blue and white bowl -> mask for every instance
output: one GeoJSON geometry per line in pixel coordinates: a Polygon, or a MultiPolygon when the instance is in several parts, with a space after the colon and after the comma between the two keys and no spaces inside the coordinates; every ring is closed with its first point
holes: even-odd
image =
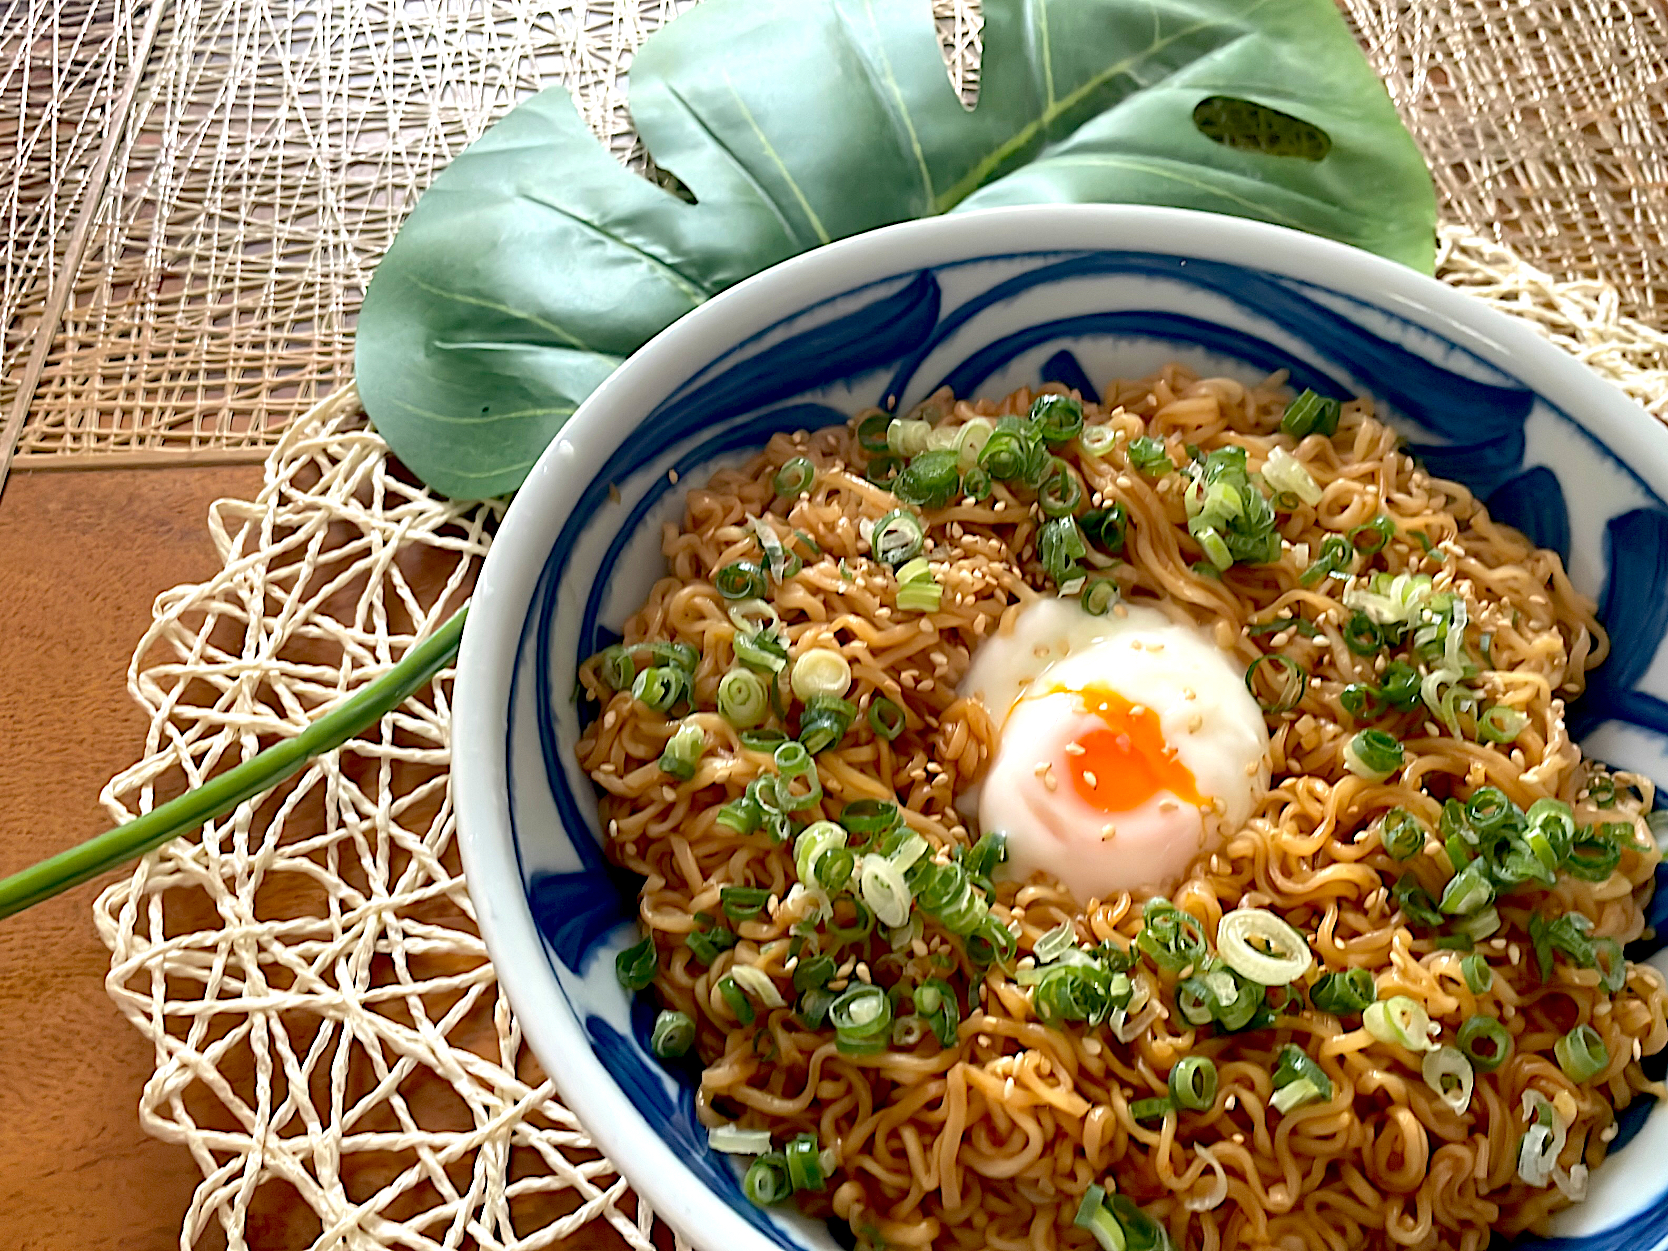
{"type": "MultiPolygon", "coordinates": [[[[612,955],[635,940],[635,885],[602,859],[592,787],[573,760],[583,716],[571,697],[579,662],[611,641],[661,573],[660,524],[682,512],[669,469],[686,485],[760,447],[773,432],[820,427],[893,397],[906,409],[947,383],[960,396],[994,396],[1051,379],[1094,393],[1111,378],[1143,375],[1171,358],[1248,381],[1288,367],[1295,387],[1373,396],[1436,474],[1464,482],[1501,518],[1563,556],[1576,587],[1597,599],[1615,650],[1570,717],[1589,754],[1668,783],[1668,437],[1644,411],[1520,324],[1433,280],[1361,251],[1257,222],[1149,207],[1047,206],[968,213],[890,227],[796,257],[709,301],[636,353],[577,411],[516,496],[483,569],[463,645],[454,736],[454,787],[469,885],[495,965],[534,1050],[596,1142],[663,1217],[705,1251],[835,1246],[827,1231],[788,1212],[763,1212],[746,1202],[726,1158],[710,1152],[694,1113],[694,1067],[662,1065],[648,1050],[649,996],[632,1001],[615,981],[612,955]]],[[[1558,1219],[1559,1246],[1650,1251],[1668,1244],[1668,1114],[1637,1103],[1624,1118],[1615,1154],[1594,1175],[1590,1199],[1558,1219]]],[[[1661,891],[1650,918],[1660,929],[1668,904],[1661,891]]]]}

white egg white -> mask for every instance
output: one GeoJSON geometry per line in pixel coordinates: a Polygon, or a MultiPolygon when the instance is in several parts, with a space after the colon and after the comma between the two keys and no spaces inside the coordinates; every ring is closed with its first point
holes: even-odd
{"type": "Polygon", "coordinates": [[[1039,871],[1050,874],[1083,902],[1121,892],[1161,892],[1176,884],[1190,862],[1226,829],[1238,828],[1249,817],[1268,780],[1268,736],[1262,712],[1246,688],[1242,666],[1194,626],[1174,623],[1156,609],[1124,605],[1119,613],[1091,617],[1072,598],[1040,600],[1015,618],[1010,631],[988,639],[979,650],[960,691],[981,701],[1002,729],[997,752],[979,788],[964,798],[964,811],[976,812],[982,829],[1003,831],[1009,846],[1008,874],[1022,880],[1039,871]],[[1205,808],[1164,791],[1128,811],[1109,814],[1088,804],[1067,781],[1071,746],[1101,723],[1073,692],[1106,688],[1156,713],[1164,740],[1192,776],[1205,808]]]}

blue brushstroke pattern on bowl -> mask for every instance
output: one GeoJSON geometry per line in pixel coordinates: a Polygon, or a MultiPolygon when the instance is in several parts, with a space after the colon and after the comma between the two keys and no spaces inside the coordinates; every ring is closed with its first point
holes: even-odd
{"type": "MultiPolygon", "coordinates": [[[[728,1158],[712,1153],[694,1114],[695,1065],[663,1065],[649,1051],[650,996],[628,997],[612,977],[612,955],[635,940],[635,881],[606,865],[599,848],[594,793],[573,757],[586,712],[573,698],[578,663],[611,641],[661,573],[660,524],[680,514],[683,489],[761,446],[773,432],[819,428],[873,404],[908,408],[945,384],[961,396],[1002,396],[1018,386],[1057,380],[1094,395],[1112,378],[1139,376],[1172,359],[1249,382],[1286,368],[1295,387],[1372,396],[1433,474],[1466,483],[1502,519],[1563,556],[1577,587],[1597,600],[1614,649],[1568,717],[1590,755],[1668,781],[1668,595],[1667,455],[1656,444],[1640,459],[1644,416],[1612,391],[1585,391],[1546,345],[1385,262],[1275,228],[1152,209],[1047,209],[972,214],[950,245],[922,234],[931,263],[899,263],[911,249],[835,245],[857,258],[843,287],[829,264],[814,273],[805,303],[782,298],[795,284],[761,285],[770,313],[733,341],[716,334],[657,358],[658,376],[620,397],[605,390],[586,407],[614,400],[615,410],[575,419],[522,494],[558,491],[523,535],[513,507],[492,558],[510,538],[524,589],[497,602],[490,561],[470,632],[494,629],[498,678],[472,713],[460,690],[462,724],[495,729],[500,741],[470,747],[459,760],[460,781],[491,774],[501,818],[471,817],[470,785],[460,786],[460,814],[474,892],[513,869],[517,896],[498,900],[482,922],[519,1013],[558,1021],[540,1052],[572,1104],[603,1107],[622,1094],[642,1122],[609,1127],[618,1145],[655,1137],[686,1175],[634,1175],[629,1144],[613,1153],[637,1187],[675,1205],[678,1185],[702,1187],[729,1209],[724,1246],[834,1247],[830,1234],[790,1212],[763,1212],[745,1201],[728,1158]],[[618,1090],[599,1093],[563,1068],[589,1071],[581,1046],[618,1090]],[[525,937],[537,930],[543,968],[531,967],[525,937]],[[483,600],[503,619],[479,627],[483,600]],[[503,969],[517,926],[516,971],[503,969]],[[1078,246],[1039,246],[1063,234],[1078,246]]],[[[1668,1176],[1653,1157],[1668,1146],[1668,1117],[1638,1102],[1624,1114],[1614,1156],[1595,1172],[1593,1200],[1559,1219],[1554,1238],[1517,1243],[1594,1251],[1668,1244],[1668,1176]]],[[[701,1246],[719,1246],[717,1224],[683,1230],[701,1246]]],[[[1662,963],[1659,939],[1629,952],[1662,963]]],[[[1653,924],[1668,914],[1667,891],[1652,905],[1653,924]]]]}

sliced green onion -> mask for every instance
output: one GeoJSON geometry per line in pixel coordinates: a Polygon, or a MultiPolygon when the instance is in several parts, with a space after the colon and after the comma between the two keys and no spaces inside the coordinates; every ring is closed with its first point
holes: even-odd
{"type": "Polygon", "coordinates": [[[727,723],[738,729],[750,729],[757,726],[768,717],[770,710],[768,691],[766,681],[756,673],[744,668],[737,667],[728,671],[720,681],[717,693],[717,710],[727,723]]]}
{"type": "Polygon", "coordinates": [[[1624,822],[1607,822],[1584,827],[1576,833],[1564,864],[1565,870],[1572,876],[1590,882],[1603,882],[1612,874],[1620,862],[1622,841],[1632,834],[1632,825],[1624,822]]]}
{"type": "Polygon", "coordinates": [[[805,1133],[797,1136],[787,1144],[784,1150],[790,1181],[795,1191],[819,1191],[824,1189],[825,1179],[818,1139],[814,1134],[805,1133]]]}
{"type": "Polygon", "coordinates": [[[876,410],[862,417],[857,423],[855,431],[859,446],[863,450],[871,453],[888,451],[887,431],[892,419],[885,411],[876,410]]]}
{"type": "Polygon", "coordinates": [[[902,458],[890,454],[872,455],[865,469],[865,477],[873,484],[889,489],[904,465],[902,458]]]}
{"type": "Polygon", "coordinates": [[[1290,495],[1305,504],[1313,506],[1321,500],[1323,493],[1304,464],[1284,449],[1277,447],[1270,452],[1262,471],[1264,480],[1280,495],[1290,495]]]}
{"type": "Polygon", "coordinates": [[[933,427],[928,421],[906,418],[894,418],[889,424],[887,430],[887,445],[892,452],[903,457],[913,456],[926,450],[933,427]]]}
{"type": "Polygon", "coordinates": [[[1406,918],[1411,922],[1433,928],[1441,926],[1445,920],[1434,901],[1411,873],[1402,875],[1391,889],[1391,896],[1406,918]]]}
{"type": "Polygon", "coordinates": [[[1589,779],[1586,789],[1586,798],[1597,807],[1606,808],[1614,806],[1617,798],[1617,786],[1612,776],[1598,772],[1589,779]]]}
{"type": "Polygon", "coordinates": [[[1078,433],[1079,445],[1085,455],[1095,459],[1103,458],[1116,444],[1116,430],[1110,425],[1087,425],[1078,433]]]}
{"type": "Polygon", "coordinates": [[[870,536],[871,551],[876,559],[895,568],[918,555],[924,547],[925,533],[921,520],[912,512],[906,509],[896,509],[884,515],[875,523],[870,536]]]}
{"type": "Polygon", "coordinates": [[[1091,615],[1102,616],[1109,612],[1113,605],[1118,602],[1121,594],[1118,584],[1112,578],[1094,578],[1086,581],[1080,596],[1080,603],[1083,609],[1091,615]]]}
{"type": "Polygon", "coordinates": [[[815,695],[844,696],[851,686],[851,666],[840,652],[831,648],[818,647],[803,652],[794,663],[790,683],[793,693],[802,701],[808,701],[815,695]]]}
{"type": "MultiPolygon", "coordinates": [[[[988,418],[974,416],[955,430],[955,449],[958,455],[958,463],[964,471],[963,491],[972,494],[967,485],[967,479],[977,467],[980,453],[994,431],[995,423],[988,418]]],[[[982,470],[978,470],[986,483],[985,490],[988,494],[989,474],[982,470]]]]}
{"type": "Polygon", "coordinates": [[[1056,444],[1067,442],[1083,429],[1083,408],[1081,402],[1070,397],[1051,393],[1038,396],[1031,406],[1029,416],[1046,442],[1056,444]]]}
{"type": "Polygon", "coordinates": [[[1462,974],[1469,990],[1474,994],[1483,994],[1489,991],[1493,984],[1494,974],[1492,969],[1481,954],[1474,953],[1464,957],[1461,962],[1462,974]]]}
{"type": "Polygon", "coordinates": [[[1500,1068],[1511,1055],[1514,1045],[1512,1037],[1500,1022],[1491,1016],[1477,1014],[1467,1019],[1460,1027],[1457,1037],[1457,1046],[1477,1072],[1490,1073],[1500,1068]]]}
{"type": "Polygon", "coordinates": [[[1568,963],[1581,968],[1594,968],[1597,962],[1594,942],[1590,936],[1593,921],[1582,913],[1567,913],[1550,920],[1538,912],[1531,915],[1527,928],[1543,981],[1550,979],[1555,955],[1562,955],[1568,963]]]}
{"type": "Polygon", "coordinates": [[[900,473],[892,485],[893,494],[906,503],[925,508],[941,508],[957,495],[961,480],[958,454],[954,450],[924,450],[912,458],[900,473]]]}
{"type": "Polygon", "coordinates": [[[1487,866],[1481,859],[1474,861],[1449,880],[1438,903],[1438,909],[1446,915],[1467,916],[1475,913],[1493,903],[1495,891],[1487,866]]]}
{"type": "Polygon", "coordinates": [[[776,496],[787,498],[796,497],[811,488],[816,479],[816,468],[812,461],[802,456],[796,456],[786,461],[776,474],[773,483],[776,496]]]}
{"type": "Polygon", "coordinates": [[[1381,701],[1378,694],[1373,688],[1361,683],[1351,683],[1346,685],[1340,693],[1339,701],[1345,712],[1357,720],[1371,720],[1382,712],[1381,701]]]}
{"type": "Polygon", "coordinates": [[[1382,820],[1380,827],[1381,844],[1388,855],[1399,861],[1409,859],[1424,849],[1429,833],[1428,829],[1420,819],[1408,810],[1398,807],[1387,812],[1382,820]]]}
{"type": "Polygon", "coordinates": [[[685,935],[685,944],[701,963],[709,966],[714,963],[721,952],[735,946],[737,939],[734,933],[722,927],[715,927],[707,929],[695,929],[685,935]]]}
{"type": "Polygon", "coordinates": [[[1047,964],[1060,958],[1076,946],[1076,933],[1074,923],[1067,919],[1038,939],[1033,945],[1033,954],[1039,964],[1047,964]]]}
{"type": "Polygon", "coordinates": [[[1123,1228],[1106,1202],[1106,1192],[1101,1186],[1091,1184],[1085,1191],[1074,1218],[1074,1225],[1089,1232],[1095,1239],[1102,1251],[1129,1251],[1127,1237],[1123,1228]]]}
{"type": "Polygon", "coordinates": [[[1386,731],[1369,728],[1358,733],[1346,744],[1342,754],[1346,768],[1351,772],[1370,781],[1382,782],[1398,770],[1404,762],[1404,748],[1400,741],[1386,731]]]}
{"type": "Polygon", "coordinates": [[[1278,1052],[1278,1063],[1272,1077],[1275,1094],[1271,1101],[1283,1114],[1306,1102],[1330,1100],[1333,1093],[1333,1083],[1318,1062],[1297,1045],[1288,1043],[1278,1052]],[[1308,1088],[1297,1094],[1288,1094],[1292,1087],[1302,1085],[1308,1088]]]}
{"type": "Polygon", "coordinates": [[[802,994],[808,991],[822,987],[834,978],[837,968],[837,963],[831,955],[820,953],[816,955],[801,958],[795,966],[792,975],[792,980],[795,990],[802,994]]]}
{"type": "Polygon", "coordinates": [[[736,600],[762,597],[768,590],[768,583],[762,569],[751,561],[737,561],[723,567],[714,575],[714,585],[722,597],[729,600],[736,600]]]}
{"type": "Polygon", "coordinates": [[[1329,535],[1322,543],[1318,556],[1299,576],[1300,585],[1311,587],[1334,575],[1341,575],[1353,565],[1354,549],[1345,537],[1338,535],[1329,535]]]}
{"type": "Polygon", "coordinates": [[[1186,1056],[1176,1062],[1170,1070],[1168,1085],[1171,1097],[1179,1108],[1194,1111],[1204,1111],[1213,1107],[1218,1085],[1218,1070],[1210,1058],[1198,1056],[1186,1056]]]}
{"type": "Polygon", "coordinates": [[[690,719],[683,722],[668,740],[658,761],[659,768],[669,776],[686,782],[694,776],[695,768],[707,746],[706,732],[700,725],[690,719]]]}
{"type": "Polygon", "coordinates": [[[916,557],[897,570],[897,583],[896,606],[901,610],[928,613],[938,611],[941,602],[942,590],[925,557],[916,557]]]}
{"type": "Polygon", "coordinates": [[[774,981],[764,970],[752,965],[736,964],[731,969],[730,978],[753,1000],[770,1009],[785,1007],[785,1001],[774,981]]]}
{"type": "Polygon", "coordinates": [[[845,735],[857,713],[857,706],[836,696],[827,694],[812,694],[800,718],[799,742],[810,752],[817,754],[837,745],[845,735]]]}
{"type": "Polygon", "coordinates": [[[636,668],[630,652],[622,645],[615,644],[598,653],[598,676],[614,691],[630,691],[636,675],[636,668]]]}
{"type": "Polygon", "coordinates": [[[1285,985],[1296,980],[1309,970],[1313,960],[1312,953],[1302,935],[1282,919],[1265,909],[1241,908],[1226,914],[1218,925],[1217,948],[1223,961],[1244,977],[1263,986],[1285,985]]]}
{"type": "Polygon", "coordinates": [[[633,992],[640,991],[651,985],[657,971],[657,954],[653,938],[649,936],[618,954],[615,961],[616,977],[621,986],[633,992]]]}
{"type": "Polygon", "coordinates": [[[1052,518],[1069,516],[1074,512],[1084,497],[1083,485],[1076,472],[1066,461],[1057,457],[1051,458],[1048,473],[1037,492],[1037,503],[1044,516],[1052,518]]]}
{"type": "Polygon", "coordinates": [[[1299,440],[1314,432],[1330,438],[1336,431],[1342,407],[1338,400],[1321,396],[1311,389],[1306,389],[1288,403],[1282,418],[1281,431],[1299,440]]]}
{"type": "Polygon", "coordinates": [[[860,799],[847,804],[841,812],[839,823],[853,834],[865,837],[883,837],[900,826],[902,819],[900,810],[896,802],[876,799],[860,799]]]}
{"type": "Polygon", "coordinates": [[[1466,819],[1471,828],[1481,833],[1489,833],[1507,823],[1519,811],[1507,795],[1497,787],[1485,786],[1475,791],[1465,805],[1466,819]]]}
{"type": "Polygon", "coordinates": [[[715,818],[716,823],[740,835],[749,835],[758,830],[764,820],[764,813],[757,803],[748,796],[728,801],[721,806],[715,818]]]}
{"type": "Polygon", "coordinates": [[[1459,949],[1466,949],[1470,944],[1482,941],[1499,930],[1502,923],[1497,909],[1493,905],[1489,905],[1471,914],[1458,918],[1453,924],[1456,938],[1465,940],[1466,946],[1459,949]]]}
{"type": "Polygon", "coordinates": [[[1378,696],[1391,706],[1401,711],[1409,711],[1419,702],[1422,678],[1417,669],[1401,661],[1392,661],[1387,665],[1382,677],[1378,696]]]}
{"type": "Polygon", "coordinates": [[[1370,970],[1359,967],[1343,971],[1327,973],[1318,980],[1310,991],[1311,1001],[1316,1009],[1335,1015],[1361,1013],[1376,1000],[1375,980],[1370,970]]]}
{"type": "Polygon", "coordinates": [[[874,1054],[885,1050],[889,1039],[893,1013],[887,993],[879,987],[865,983],[857,983],[843,992],[830,1008],[829,1018],[835,1029],[837,1049],[847,1054],[874,1054]]]}
{"type": "Polygon", "coordinates": [[[1464,1114],[1469,1107],[1474,1087],[1473,1065],[1461,1050],[1452,1046],[1441,1046],[1425,1055],[1422,1064],[1422,1078],[1448,1108],[1457,1114],[1464,1114]]]}
{"type": "Polygon", "coordinates": [[[1505,744],[1515,741],[1530,719],[1518,709],[1502,704],[1490,706],[1478,719],[1478,737],[1481,742],[1492,744],[1505,744]]]}
{"type": "Polygon", "coordinates": [[[695,1040],[695,1026],[693,1020],[683,1012],[663,1009],[656,1018],[651,1035],[651,1049],[657,1057],[664,1059],[678,1058],[688,1053],[695,1040]]]}
{"type": "Polygon", "coordinates": [[[871,702],[867,716],[871,728],[879,737],[888,741],[893,741],[906,729],[907,719],[905,712],[897,703],[887,698],[877,696],[871,702]]]}
{"type": "Polygon", "coordinates": [[[1273,652],[1257,657],[1247,669],[1245,680],[1246,685],[1264,712],[1270,715],[1278,715],[1296,708],[1303,697],[1309,678],[1307,670],[1282,652],[1273,652]],[[1273,691],[1267,695],[1259,691],[1257,675],[1267,665],[1266,680],[1274,685],[1273,691]]]}
{"type": "Polygon", "coordinates": [[[1109,554],[1115,554],[1122,549],[1126,537],[1127,511],[1122,503],[1115,502],[1105,507],[1091,510],[1079,517],[1080,527],[1087,540],[1100,550],[1109,554]]]}
{"type": "Polygon", "coordinates": [[[686,670],[670,666],[651,666],[638,673],[632,685],[633,697],[653,711],[663,713],[688,698],[691,692],[690,676],[686,670]]]}
{"type": "Polygon", "coordinates": [[[1169,1095],[1164,1095],[1145,1098],[1131,1102],[1128,1107],[1132,1118],[1137,1121],[1141,1121],[1161,1118],[1175,1110],[1175,1104],[1169,1095]]]}
{"type": "Polygon", "coordinates": [[[758,915],[767,903],[770,892],[764,887],[731,886],[720,888],[721,907],[728,919],[738,922],[758,915]]]}
{"type": "Polygon", "coordinates": [[[727,1154],[760,1155],[769,1152],[771,1148],[771,1135],[769,1129],[745,1129],[735,1124],[726,1124],[709,1129],[708,1145],[715,1151],[727,1154]]]}
{"type": "Polygon", "coordinates": [[[783,730],[773,728],[743,730],[737,735],[742,747],[747,750],[773,755],[777,747],[788,741],[789,737],[783,730]]]}
{"type": "Polygon", "coordinates": [[[998,422],[979,454],[979,466],[987,471],[994,480],[1009,481],[1022,477],[1030,463],[1031,451],[1028,437],[1017,418],[1003,417],[998,422]]]}
{"type": "Polygon", "coordinates": [[[1157,437],[1143,436],[1131,441],[1128,450],[1129,461],[1137,471],[1149,476],[1162,476],[1173,471],[1176,467],[1168,452],[1165,441],[1157,437]]]}
{"type": "Polygon", "coordinates": [[[1387,1000],[1378,1000],[1363,1012],[1363,1026],[1372,1037],[1382,1043],[1399,1045],[1409,1050],[1422,1052],[1434,1048],[1429,1036],[1430,1021],[1425,1009],[1416,1001],[1406,996],[1395,996],[1387,1000]]]}
{"type": "Polygon", "coordinates": [[[1163,1226],[1145,1212],[1130,1199],[1122,1194],[1112,1194],[1107,1202],[1115,1218],[1125,1234],[1127,1251],[1170,1251],[1171,1245],[1168,1233],[1163,1226]]]}
{"type": "Polygon", "coordinates": [[[986,830],[963,857],[962,866],[970,877],[988,882],[997,867],[1006,861],[1008,855],[1005,835],[998,831],[986,830]]]}
{"type": "Polygon", "coordinates": [[[1384,646],[1384,638],[1380,628],[1367,614],[1358,612],[1354,614],[1345,627],[1343,633],[1344,642],[1352,653],[1363,656],[1376,654],[1384,646]]]}
{"type": "Polygon", "coordinates": [[[756,1011],[752,1003],[732,976],[727,975],[717,981],[717,988],[729,1009],[742,1026],[751,1025],[756,1020],[756,1011]]]}
{"type": "Polygon", "coordinates": [[[1143,924],[1135,943],[1159,969],[1174,974],[1190,966],[1199,966],[1209,953],[1202,923],[1190,913],[1178,908],[1168,900],[1156,897],[1148,900],[1143,909],[1143,924]]]}
{"type": "Polygon", "coordinates": [[[1222,535],[1213,527],[1207,524],[1196,525],[1190,521],[1189,529],[1212,567],[1219,571],[1229,568],[1234,562],[1234,557],[1222,535]]]}
{"type": "Polygon", "coordinates": [[[1594,967],[1600,972],[1602,984],[1608,993],[1614,994],[1620,991],[1626,984],[1628,966],[1621,946],[1615,939],[1607,937],[1593,940],[1594,967]]]}
{"type": "Polygon", "coordinates": [[[1588,1081],[1602,1073],[1609,1065],[1610,1060],[1607,1044],[1591,1025],[1582,1022],[1554,1043],[1554,1051],[1559,1065],[1571,1080],[1580,1083],[1588,1081]]]}
{"type": "Polygon", "coordinates": [[[982,468],[975,466],[964,474],[962,486],[963,495],[976,501],[988,498],[993,491],[993,481],[989,473],[982,468]]]}
{"type": "Polygon", "coordinates": [[[1039,529],[1036,542],[1038,558],[1050,578],[1063,593],[1076,589],[1072,584],[1081,580],[1085,576],[1078,562],[1088,554],[1088,547],[1081,530],[1072,517],[1057,517],[1046,520],[1039,529]]]}
{"type": "Polygon", "coordinates": [[[748,668],[760,673],[779,674],[786,668],[788,661],[787,649],[768,627],[748,636],[737,632],[732,644],[735,660],[748,668]]]}
{"type": "Polygon", "coordinates": [[[1348,541],[1355,550],[1367,555],[1375,554],[1384,548],[1397,532],[1394,522],[1387,516],[1380,514],[1371,521],[1353,528],[1347,534],[1348,541]]]}
{"type": "Polygon", "coordinates": [[[905,925],[908,921],[913,898],[902,871],[889,858],[871,854],[862,858],[859,874],[860,891],[865,902],[882,924],[894,927],[905,925]]]}
{"type": "Polygon", "coordinates": [[[781,1152],[770,1152],[755,1159],[749,1167],[742,1180],[742,1191],[750,1201],[758,1207],[768,1207],[785,1200],[794,1192],[786,1158],[781,1152]]]}

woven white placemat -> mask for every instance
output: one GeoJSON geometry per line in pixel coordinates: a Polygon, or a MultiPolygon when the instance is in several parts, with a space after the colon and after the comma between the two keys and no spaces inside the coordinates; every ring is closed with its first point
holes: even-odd
{"type": "MultiPolygon", "coordinates": [[[[591,1143],[533,1062],[487,960],[458,864],[447,777],[451,672],[368,734],[318,762],[277,793],[155,853],[97,899],[95,921],[112,954],[108,992],[156,1050],[139,1113],[148,1132],[191,1149],[204,1174],[180,1233],[185,1248],[217,1224],[234,1250],[245,1246],[246,1217],[260,1187],[287,1186],[318,1219],[312,1246],[366,1248],[539,1248],[579,1233],[578,1244],[648,1246],[655,1219],[591,1143]]],[[[219,501],[208,520],[224,566],[213,579],[163,594],[128,675],[131,692],[152,718],[144,759],[109,783],[103,798],[113,818],[123,818],[298,729],[320,709],[375,678],[463,600],[487,547],[497,506],[452,504],[412,485],[365,422],[349,389],[296,420],[270,458],[256,499],[219,501]]],[[[1532,324],[1668,421],[1668,337],[1619,315],[1615,291],[1598,284],[1562,285],[1494,245],[1450,231],[1444,238],[1442,277],[1532,324]]]]}

